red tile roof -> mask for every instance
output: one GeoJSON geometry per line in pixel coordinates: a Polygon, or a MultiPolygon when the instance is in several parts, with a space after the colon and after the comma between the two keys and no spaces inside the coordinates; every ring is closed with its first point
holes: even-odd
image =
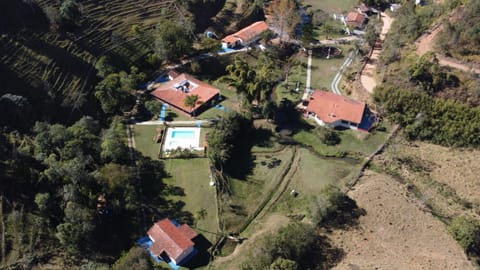
{"type": "Polygon", "coordinates": [[[192,113],[195,109],[196,110],[203,105],[202,104],[207,102],[218,94],[220,93],[218,89],[206,83],[199,80],[188,74],[183,73],[169,81],[161,85],[151,93],[154,96],[163,101],[188,113],[192,113]],[[184,101],[186,97],[191,95],[198,95],[199,97],[196,106],[192,109],[184,105],[184,101]],[[185,92],[175,87],[185,83],[187,82],[188,93],[185,92]]]}
{"type": "Polygon", "coordinates": [[[357,12],[351,12],[347,15],[347,19],[346,20],[347,24],[351,24],[358,28],[362,28],[365,21],[366,18],[365,15],[361,14],[357,12]]]}
{"type": "Polygon", "coordinates": [[[313,94],[311,98],[307,107],[307,111],[316,113],[318,118],[327,123],[332,123],[338,120],[343,120],[348,121],[359,124],[361,123],[362,118],[366,105],[362,102],[355,101],[333,93],[324,91],[320,91],[316,90],[313,94]]]}
{"type": "Polygon", "coordinates": [[[258,21],[242,29],[235,33],[225,37],[226,38],[222,39],[223,42],[232,43],[239,39],[241,39],[243,43],[247,43],[251,41],[256,38],[265,31],[269,29],[269,28],[268,24],[264,21],[258,21]]]}
{"type": "Polygon", "coordinates": [[[151,252],[158,257],[164,252],[172,259],[176,261],[181,256],[183,252],[195,245],[191,240],[198,235],[195,231],[185,224],[177,228],[168,218],[166,218],[154,224],[147,233],[154,242],[150,247],[151,252]]]}

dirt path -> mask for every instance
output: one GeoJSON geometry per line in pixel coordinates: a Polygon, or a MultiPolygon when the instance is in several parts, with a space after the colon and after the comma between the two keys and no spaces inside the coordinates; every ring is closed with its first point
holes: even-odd
{"type": "Polygon", "coordinates": [[[377,83],[374,76],[377,67],[378,61],[379,56],[382,51],[382,46],[380,45],[384,42],[386,35],[389,31],[391,27],[393,20],[389,15],[385,13],[381,13],[381,17],[383,22],[383,24],[378,42],[379,46],[375,46],[369,59],[361,72],[360,81],[363,86],[369,93],[373,93],[373,90],[377,83]]]}
{"type": "Polygon", "coordinates": [[[256,241],[261,238],[265,234],[273,232],[286,225],[290,220],[286,217],[282,215],[272,214],[266,219],[261,222],[257,220],[252,224],[254,233],[248,237],[248,238],[244,243],[237,245],[233,253],[228,256],[224,257],[220,257],[216,258],[212,265],[213,268],[216,269],[221,266],[229,265],[227,269],[241,269],[241,267],[233,265],[236,260],[239,256],[244,256],[257,243],[256,241]]]}
{"type": "MultiPolygon", "coordinates": [[[[434,47],[435,41],[439,33],[443,30],[444,26],[443,24],[437,24],[429,31],[425,33],[415,42],[416,46],[416,50],[417,54],[421,56],[425,54],[430,51],[434,52],[434,47]]],[[[436,54],[440,65],[450,67],[468,72],[471,71],[475,73],[480,74],[480,68],[476,68],[463,63],[461,63],[457,60],[453,58],[442,55],[436,54]]],[[[452,21],[454,17],[452,15],[449,20],[452,21]]]]}
{"type": "Polygon", "coordinates": [[[366,172],[354,189],[347,194],[356,201],[359,207],[366,210],[366,215],[359,218],[357,228],[342,230],[335,230],[329,235],[335,245],[345,250],[345,258],[333,269],[460,269],[465,270],[474,268],[460,247],[448,233],[445,225],[428,212],[424,211],[423,206],[411,193],[407,191],[406,187],[388,176],[369,171],[366,172]]]}

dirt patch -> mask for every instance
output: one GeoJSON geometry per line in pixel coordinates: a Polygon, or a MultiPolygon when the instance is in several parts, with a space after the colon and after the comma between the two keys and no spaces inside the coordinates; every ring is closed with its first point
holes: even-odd
{"type": "Polygon", "coordinates": [[[474,269],[459,246],[448,233],[444,224],[427,212],[423,211],[422,204],[408,192],[404,186],[395,180],[385,175],[375,173],[367,170],[358,184],[348,195],[357,202],[358,206],[366,210],[366,215],[361,217],[357,228],[346,230],[335,230],[329,235],[334,245],[345,250],[345,258],[333,269],[474,269]]]}

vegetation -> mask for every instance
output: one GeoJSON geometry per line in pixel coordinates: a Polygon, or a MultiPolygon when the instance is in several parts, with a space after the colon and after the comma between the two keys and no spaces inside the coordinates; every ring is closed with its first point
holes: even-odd
{"type": "Polygon", "coordinates": [[[474,60],[478,63],[478,59],[474,59],[480,55],[480,30],[480,20],[477,15],[480,11],[480,4],[478,1],[470,0],[465,3],[463,10],[457,15],[460,19],[456,20],[455,22],[446,20],[444,29],[440,35],[438,47],[440,48],[443,53],[457,57],[460,59],[474,60]]]}
{"type": "Polygon", "coordinates": [[[459,243],[463,247],[466,252],[479,256],[480,254],[480,222],[476,219],[462,216],[454,219],[449,226],[449,231],[452,235],[459,243]]]}
{"type": "Polygon", "coordinates": [[[295,1],[291,0],[272,0],[266,8],[266,12],[269,16],[269,23],[279,30],[280,42],[284,41],[284,35],[287,34],[290,38],[295,34],[295,30],[297,26],[301,21],[300,14],[296,6],[295,1]]]}
{"type": "Polygon", "coordinates": [[[175,21],[166,19],[160,22],[156,27],[155,40],[155,53],[162,59],[170,61],[175,61],[188,54],[192,51],[192,42],[189,33],[188,29],[191,29],[191,26],[185,25],[175,21]]]}

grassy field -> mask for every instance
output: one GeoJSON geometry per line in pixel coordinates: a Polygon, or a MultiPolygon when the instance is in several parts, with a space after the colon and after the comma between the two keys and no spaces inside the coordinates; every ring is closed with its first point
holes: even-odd
{"type": "Polygon", "coordinates": [[[256,159],[254,161],[252,173],[248,175],[246,180],[232,179],[232,185],[233,195],[229,197],[226,201],[224,216],[227,230],[231,231],[235,231],[241,228],[244,224],[248,217],[252,215],[257,209],[263,200],[272,193],[278,183],[282,180],[283,174],[291,165],[293,154],[292,149],[283,149],[285,150],[272,154],[261,154],[259,153],[255,155],[256,159]],[[275,165],[270,167],[270,163],[275,165]]]}
{"type": "MultiPolygon", "coordinates": [[[[352,130],[347,130],[337,131],[340,136],[341,141],[338,145],[330,146],[323,143],[321,141],[314,133],[306,130],[302,130],[294,135],[295,140],[303,144],[312,146],[315,151],[322,155],[331,156],[335,156],[342,152],[349,153],[359,153],[364,157],[368,156],[378,148],[386,139],[391,128],[389,124],[384,123],[383,126],[387,127],[387,131],[374,131],[370,133],[352,130]]],[[[315,123],[311,124],[315,126],[315,123]]]]}
{"type": "Polygon", "coordinates": [[[360,162],[347,161],[339,158],[321,158],[315,155],[307,149],[300,149],[298,154],[301,155],[300,165],[291,180],[288,191],[295,190],[299,195],[295,197],[288,192],[284,193],[277,205],[275,210],[285,214],[304,214],[311,218],[316,205],[316,201],[320,198],[321,191],[330,184],[341,186],[350,181],[357,172],[360,167],[360,162]]]}
{"type": "Polygon", "coordinates": [[[196,158],[192,159],[168,159],[164,161],[166,170],[170,177],[166,179],[165,183],[183,188],[185,196],[174,196],[170,197],[185,202],[185,206],[183,210],[190,211],[194,216],[203,208],[206,212],[205,218],[196,220],[196,228],[208,239],[212,242],[216,239],[217,227],[217,214],[215,200],[215,188],[209,185],[210,180],[209,161],[205,158],[196,158]]]}
{"type": "Polygon", "coordinates": [[[357,4],[357,0],[304,0],[300,1],[303,6],[310,6],[312,10],[316,10],[320,9],[329,13],[344,13],[349,11],[353,9],[353,7],[357,4]]]}
{"type": "Polygon", "coordinates": [[[158,159],[158,153],[160,145],[159,143],[154,143],[153,139],[156,134],[156,128],[162,125],[134,125],[134,135],[135,137],[136,149],[144,155],[149,157],[153,159],[158,159]]]}

